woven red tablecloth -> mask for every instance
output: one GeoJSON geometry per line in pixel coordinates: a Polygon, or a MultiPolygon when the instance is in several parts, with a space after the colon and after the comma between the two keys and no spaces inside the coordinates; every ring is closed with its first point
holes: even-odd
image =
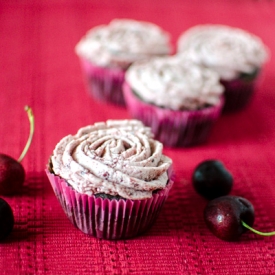
{"type": "Polygon", "coordinates": [[[28,173],[22,194],[5,198],[13,208],[15,217],[15,227],[10,236],[0,244],[0,274],[160,274],[217,274],[260,275],[275,274],[275,237],[260,237],[248,232],[237,242],[230,243],[219,240],[210,233],[203,222],[202,214],[206,201],[194,192],[191,183],[192,171],[199,162],[208,158],[220,158],[235,177],[232,194],[244,196],[254,204],[256,214],[255,227],[263,231],[275,231],[275,149],[275,95],[274,91],[275,83],[274,61],[275,49],[275,2],[266,0],[204,0],[138,0],[100,0],[2,0],[0,4],[0,137],[0,152],[18,158],[28,137],[29,127],[24,105],[32,106],[35,116],[35,135],[31,148],[22,163],[28,173]],[[265,67],[264,78],[252,102],[246,110],[234,114],[222,116],[214,128],[208,142],[200,146],[184,149],[165,149],[165,153],[173,159],[177,178],[164,209],[152,229],[144,235],[135,239],[123,241],[106,241],[87,236],[74,228],[63,212],[51,188],[44,171],[48,159],[56,143],[67,134],[75,134],[79,127],[111,118],[118,119],[130,117],[126,109],[96,102],[91,99],[86,92],[78,60],[74,52],[74,46],[89,28],[108,22],[114,18],[131,18],[154,22],[171,33],[174,45],[181,32],[194,25],[201,23],[220,23],[242,28],[259,35],[271,51],[271,59],[265,67]]]}

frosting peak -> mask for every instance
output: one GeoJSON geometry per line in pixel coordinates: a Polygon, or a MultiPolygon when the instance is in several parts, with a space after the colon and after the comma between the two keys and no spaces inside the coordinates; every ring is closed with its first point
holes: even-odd
{"type": "Polygon", "coordinates": [[[146,127],[140,122],[136,120],[108,120],[107,122],[98,123],[80,129],[76,135],[64,137],[56,146],[51,159],[54,173],[67,181],[78,192],[90,195],[100,193],[104,193],[112,195],[118,195],[127,199],[141,199],[150,198],[154,190],[163,188],[167,185],[168,176],[167,171],[173,161],[162,154],[163,147],[161,143],[153,139],[150,128],[146,127]]]}

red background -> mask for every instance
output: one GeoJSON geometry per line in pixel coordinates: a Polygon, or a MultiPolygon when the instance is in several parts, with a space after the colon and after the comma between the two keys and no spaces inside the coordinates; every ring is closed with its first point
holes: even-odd
{"type": "Polygon", "coordinates": [[[32,106],[35,116],[35,135],[31,148],[22,163],[27,173],[26,183],[21,194],[5,198],[13,208],[15,217],[15,227],[12,233],[0,246],[0,274],[207,274],[237,274],[258,275],[275,274],[275,237],[261,237],[248,232],[237,242],[230,243],[219,240],[209,232],[204,223],[202,214],[206,201],[194,192],[190,179],[195,166],[203,160],[210,158],[221,159],[235,177],[232,194],[243,196],[254,204],[256,214],[255,228],[264,231],[275,231],[275,190],[274,186],[275,144],[275,92],[274,58],[275,48],[275,2],[266,0],[200,0],[131,0],[88,0],[6,0],[0,2],[0,137],[0,151],[18,159],[28,137],[29,127],[24,105],[32,106]],[[184,149],[165,149],[165,153],[173,159],[177,179],[170,196],[159,218],[149,232],[135,239],[122,241],[105,241],[86,236],[71,225],[56,199],[44,172],[47,161],[56,143],[65,135],[76,132],[79,127],[111,118],[115,119],[130,118],[126,109],[96,102],[91,99],[86,92],[77,57],[74,52],[74,46],[87,30],[99,24],[107,23],[114,18],[131,18],[153,22],[170,32],[174,46],[181,32],[194,25],[201,23],[220,23],[242,28],[260,36],[271,52],[271,58],[265,68],[263,81],[249,107],[239,113],[222,116],[215,126],[207,143],[200,146],[184,149]]]}

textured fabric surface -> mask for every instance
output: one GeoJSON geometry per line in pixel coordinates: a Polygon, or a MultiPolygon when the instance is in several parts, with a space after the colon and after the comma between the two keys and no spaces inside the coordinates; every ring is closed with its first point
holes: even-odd
{"type": "Polygon", "coordinates": [[[261,237],[251,233],[245,233],[238,242],[224,242],[212,235],[205,226],[202,215],[206,201],[194,192],[191,182],[191,175],[196,165],[203,160],[211,158],[221,159],[235,178],[232,194],[243,196],[254,204],[256,216],[254,227],[265,232],[275,230],[275,190],[274,186],[275,144],[275,75],[274,68],[275,42],[274,38],[275,22],[275,2],[266,0],[207,0],[203,1],[193,0],[132,0],[100,0],[6,0],[0,2],[0,110],[1,114],[0,133],[0,151],[18,159],[28,137],[29,127],[24,105],[28,104],[33,108],[36,125],[34,141],[22,163],[28,176],[21,194],[5,198],[14,210],[15,226],[10,236],[0,244],[0,274],[193,274],[204,275],[219,274],[260,275],[275,274],[275,237],[261,237]],[[84,33],[92,27],[119,17],[150,21],[169,31],[174,45],[181,32],[194,25],[202,23],[222,23],[250,31],[261,37],[268,46],[272,56],[264,71],[264,78],[248,108],[238,113],[222,116],[215,126],[207,143],[187,149],[165,149],[165,153],[173,159],[177,178],[162,212],[151,230],[144,235],[134,239],[122,241],[106,241],[89,237],[74,228],[63,212],[51,188],[44,170],[48,159],[56,143],[64,136],[70,133],[75,134],[78,128],[95,122],[130,117],[125,108],[96,102],[87,93],[74,47],[84,33]]]}

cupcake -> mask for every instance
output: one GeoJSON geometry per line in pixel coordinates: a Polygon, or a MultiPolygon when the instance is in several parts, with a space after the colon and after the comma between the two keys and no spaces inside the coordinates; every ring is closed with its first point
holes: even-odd
{"type": "Polygon", "coordinates": [[[179,54],[187,52],[190,57],[196,62],[212,69],[219,73],[221,82],[225,88],[225,97],[224,112],[231,112],[240,110],[247,106],[251,99],[258,84],[261,70],[268,57],[268,52],[266,47],[263,43],[260,38],[243,30],[223,25],[199,25],[189,29],[180,36],[177,47],[179,54]]]}
{"type": "Polygon", "coordinates": [[[219,116],[223,105],[223,97],[222,99],[223,88],[219,81],[219,77],[217,73],[209,69],[195,63],[186,58],[165,57],[161,58],[155,58],[148,61],[137,62],[128,69],[123,87],[124,95],[127,107],[132,117],[140,120],[146,125],[151,127],[155,137],[166,146],[173,147],[185,147],[199,144],[206,141],[213,125],[219,116]]]}
{"type": "Polygon", "coordinates": [[[131,238],[141,234],[148,230],[157,217],[166,199],[173,183],[172,160],[163,154],[163,146],[159,141],[154,140],[150,128],[144,126],[139,120],[109,120],[106,122],[102,122],[79,129],[76,135],[69,135],[63,138],[56,146],[50,159],[46,172],[55,194],[68,218],[76,227],[86,234],[105,239],[122,239],[131,238]]]}
{"type": "Polygon", "coordinates": [[[127,19],[115,19],[107,25],[101,25],[89,30],[76,46],[76,53],[79,57],[83,71],[88,83],[88,89],[92,96],[100,101],[109,102],[120,105],[125,105],[123,97],[122,88],[125,72],[132,63],[139,60],[147,59],[154,56],[162,56],[167,55],[171,52],[170,37],[166,32],[156,25],[152,23],[127,19]]]}

